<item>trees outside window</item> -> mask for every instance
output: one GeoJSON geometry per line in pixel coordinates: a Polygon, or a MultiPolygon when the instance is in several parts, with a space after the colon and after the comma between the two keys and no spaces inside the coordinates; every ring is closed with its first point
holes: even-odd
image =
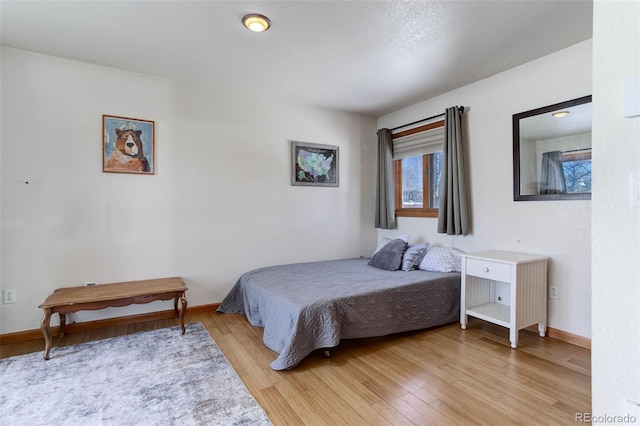
{"type": "Polygon", "coordinates": [[[440,173],[442,166],[442,151],[434,153],[409,157],[394,161],[394,178],[396,209],[396,216],[415,217],[438,217],[440,173]]]}

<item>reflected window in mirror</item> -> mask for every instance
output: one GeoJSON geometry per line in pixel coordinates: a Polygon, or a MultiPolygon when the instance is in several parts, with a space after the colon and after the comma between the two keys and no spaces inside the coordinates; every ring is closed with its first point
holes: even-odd
{"type": "Polygon", "coordinates": [[[561,160],[566,184],[566,192],[570,194],[583,193],[591,193],[591,148],[586,149],[578,149],[566,152],[562,152],[561,160]]]}
{"type": "Polygon", "coordinates": [[[592,118],[591,95],[513,115],[514,201],[591,199],[591,124],[592,118]]]}

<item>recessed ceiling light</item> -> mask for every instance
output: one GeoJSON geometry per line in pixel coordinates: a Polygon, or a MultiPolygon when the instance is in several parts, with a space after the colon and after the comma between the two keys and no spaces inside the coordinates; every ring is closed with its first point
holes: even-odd
{"type": "Polygon", "coordinates": [[[266,16],[259,14],[247,14],[242,18],[242,22],[245,27],[251,31],[256,32],[263,32],[270,28],[270,20],[266,16]]]}
{"type": "Polygon", "coordinates": [[[569,111],[560,111],[553,113],[553,117],[558,118],[564,117],[568,115],[569,115],[569,111]]]}

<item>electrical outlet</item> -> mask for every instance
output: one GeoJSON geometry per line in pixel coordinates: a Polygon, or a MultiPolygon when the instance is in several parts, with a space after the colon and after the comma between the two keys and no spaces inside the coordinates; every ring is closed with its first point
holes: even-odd
{"type": "Polygon", "coordinates": [[[550,286],[549,289],[549,298],[552,299],[559,299],[558,288],[557,286],[550,286]]]}
{"type": "Polygon", "coordinates": [[[16,302],[16,290],[14,289],[5,289],[7,290],[3,290],[3,304],[12,304],[16,302]]]}

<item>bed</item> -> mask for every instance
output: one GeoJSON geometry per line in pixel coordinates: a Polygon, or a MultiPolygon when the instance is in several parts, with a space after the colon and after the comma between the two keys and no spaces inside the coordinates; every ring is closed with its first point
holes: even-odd
{"type": "Polygon", "coordinates": [[[292,369],[314,350],[337,347],[341,339],[365,338],[439,326],[459,320],[460,272],[431,272],[415,269],[407,271],[398,270],[390,271],[370,266],[367,259],[343,259],[339,260],[282,265],[261,268],[243,274],[216,310],[222,313],[244,313],[251,325],[264,327],[263,340],[266,346],[280,355],[270,365],[273,370],[292,369]]]}

